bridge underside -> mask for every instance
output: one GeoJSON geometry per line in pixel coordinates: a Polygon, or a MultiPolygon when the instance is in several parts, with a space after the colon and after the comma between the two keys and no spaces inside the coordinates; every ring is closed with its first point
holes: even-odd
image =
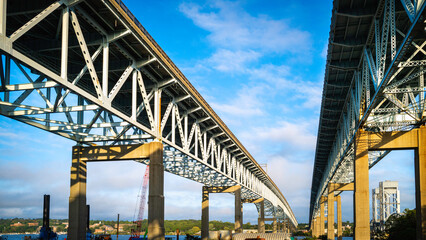
{"type": "MultiPolygon", "coordinates": [[[[351,0],[334,0],[333,5],[333,12],[331,24],[323,94],[312,183],[310,209],[311,227],[317,222],[324,223],[320,217],[324,215],[322,198],[335,194],[339,195],[341,191],[333,191],[330,184],[340,184],[355,183],[355,215],[359,209],[368,210],[368,170],[395,148],[375,148],[367,150],[365,165],[362,165],[362,172],[358,166],[357,143],[360,139],[361,132],[385,134],[391,132],[411,132],[424,125],[426,119],[425,88],[424,82],[426,46],[424,1],[396,0],[375,0],[371,1],[351,0]],[[366,182],[359,180],[357,185],[357,178],[366,174],[366,182]],[[366,191],[367,197],[359,195],[360,191],[366,191]],[[360,199],[367,202],[361,204],[360,199]],[[361,189],[366,184],[367,189],[361,189]]],[[[359,229],[366,228],[365,221],[369,222],[369,214],[363,216],[353,216],[358,220],[363,219],[363,223],[358,222],[358,233],[357,240],[369,236],[369,231],[361,233],[359,229]]],[[[418,208],[424,206],[417,203],[418,208]]],[[[324,234],[319,230],[318,234],[324,234]]]]}
{"type": "MultiPolygon", "coordinates": [[[[107,146],[150,143],[155,140],[163,142],[163,156],[164,170],[209,186],[241,186],[241,196],[245,199],[263,198],[267,215],[289,220],[293,226],[297,226],[297,222],[288,202],[275,184],[211,108],[122,2],[118,0],[95,0],[91,1],[69,0],[58,1],[50,0],[0,0],[0,114],[75,141],[80,146],[107,146]]],[[[149,164],[149,159],[139,159],[141,163],[149,164]]]]}

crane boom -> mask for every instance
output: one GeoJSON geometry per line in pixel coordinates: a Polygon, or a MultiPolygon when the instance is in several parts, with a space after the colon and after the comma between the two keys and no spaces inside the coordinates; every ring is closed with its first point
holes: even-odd
{"type": "Polygon", "coordinates": [[[143,181],[142,189],[141,194],[141,199],[139,207],[139,211],[137,221],[142,221],[143,219],[144,210],[145,206],[146,198],[146,194],[148,185],[149,177],[149,165],[147,165],[144,176],[143,181]]]}
{"type": "Polygon", "coordinates": [[[149,180],[149,165],[147,165],[143,179],[142,187],[140,196],[139,210],[138,214],[137,219],[134,223],[136,224],[136,229],[131,229],[131,236],[128,240],[138,240],[143,239],[140,237],[142,230],[142,226],[141,226],[143,218],[144,210],[145,206],[147,189],[149,180]]]}

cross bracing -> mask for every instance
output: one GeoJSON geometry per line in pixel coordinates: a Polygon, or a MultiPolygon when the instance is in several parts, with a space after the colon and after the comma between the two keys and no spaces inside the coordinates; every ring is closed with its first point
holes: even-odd
{"type": "Polygon", "coordinates": [[[241,185],[243,199],[265,198],[265,212],[280,219],[286,217],[297,227],[297,222],[288,202],[275,184],[211,108],[122,2],[118,0],[95,0],[91,1],[71,0],[54,1],[50,0],[14,1],[0,0],[0,84],[0,114],[70,139],[82,145],[105,145],[147,143],[157,139],[164,143],[164,166],[167,171],[210,186],[224,186],[241,185]]]}
{"type": "MultiPolygon", "coordinates": [[[[372,1],[354,0],[334,0],[331,23],[323,94],[312,183],[310,209],[310,220],[318,214],[320,197],[327,192],[327,186],[328,182],[341,183],[353,182],[354,176],[354,138],[358,130],[362,129],[375,132],[408,131],[425,123],[425,95],[426,89],[424,84],[426,44],[425,37],[425,16],[424,12],[425,2],[421,0],[376,0],[372,1]]],[[[388,151],[369,152],[369,161],[370,169],[390,152],[388,151]]]]}

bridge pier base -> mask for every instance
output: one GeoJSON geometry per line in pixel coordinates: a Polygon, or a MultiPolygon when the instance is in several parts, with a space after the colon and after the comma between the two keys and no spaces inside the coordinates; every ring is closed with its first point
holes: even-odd
{"type": "Polygon", "coordinates": [[[69,212],[69,225],[67,238],[70,240],[78,240],[86,238],[86,221],[87,217],[86,194],[87,168],[87,163],[80,158],[81,146],[76,146],[72,148],[72,160],[70,182],[69,212]]]}
{"type": "Polygon", "coordinates": [[[258,226],[258,233],[265,233],[265,229],[264,220],[265,222],[264,217],[265,219],[264,210],[264,201],[263,199],[260,203],[259,211],[258,226]]]}
{"type": "Polygon", "coordinates": [[[337,209],[337,234],[338,240],[342,240],[342,221],[341,204],[341,197],[339,194],[337,197],[336,195],[337,209]]]}
{"type": "Polygon", "coordinates": [[[241,199],[241,188],[239,188],[239,189],[235,191],[235,232],[238,233],[242,233],[243,231],[243,205],[241,199]]]}
{"type": "Polygon", "coordinates": [[[314,226],[313,231],[312,233],[313,237],[318,237],[319,235],[319,219],[320,218],[316,217],[314,219],[314,226]]]}
{"type": "Polygon", "coordinates": [[[418,139],[417,148],[415,151],[415,175],[416,197],[416,212],[417,224],[416,228],[417,234],[416,233],[417,239],[426,240],[426,126],[421,126],[418,131],[418,139]]]}
{"type": "Polygon", "coordinates": [[[93,161],[139,160],[146,159],[150,159],[149,194],[148,219],[148,240],[165,240],[164,229],[164,177],[163,154],[163,143],[154,141],[149,143],[133,145],[103,146],[84,147],[80,146],[73,147],[72,152],[72,160],[70,181],[69,214],[68,240],[77,240],[86,239],[86,223],[87,219],[86,196],[87,168],[87,162],[93,161]]]}
{"type": "Polygon", "coordinates": [[[228,193],[235,192],[235,223],[236,231],[242,231],[242,214],[241,191],[241,186],[237,185],[236,186],[212,187],[207,186],[203,186],[202,191],[202,205],[201,228],[201,240],[208,240],[209,234],[209,193],[228,193]],[[239,226],[239,229],[236,227],[239,226]]]}
{"type": "Polygon", "coordinates": [[[324,235],[325,233],[325,203],[326,199],[323,195],[321,198],[320,211],[320,216],[319,232],[319,236],[324,235]]]}
{"type": "Polygon", "coordinates": [[[150,142],[150,153],[149,157],[150,161],[149,166],[149,191],[148,202],[149,200],[148,209],[148,240],[165,240],[164,219],[164,176],[163,153],[163,144],[160,142],[150,142]]]}
{"type": "Polygon", "coordinates": [[[354,239],[359,240],[370,239],[370,220],[369,197],[369,173],[368,150],[368,137],[363,130],[359,130],[356,137],[355,148],[354,181],[354,224],[355,222],[354,239]]]}
{"type": "Polygon", "coordinates": [[[276,218],[274,218],[273,223],[273,233],[277,233],[277,222],[276,218]]]}
{"type": "Polygon", "coordinates": [[[334,234],[334,217],[335,219],[334,210],[334,188],[333,183],[330,183],[329,185],[329,189],[327,199],[327,206],[328,210],[327,221],[327,239],[329,240],[333,240],[335,239],[334,234]]]}
{"type": "Polygon", "coordinates": [[[203,185],[202,192],[202,204],[201,231],[201,240],[208,240],[209,234],[209,196],[208,187],[204,186],[203,185]]]}

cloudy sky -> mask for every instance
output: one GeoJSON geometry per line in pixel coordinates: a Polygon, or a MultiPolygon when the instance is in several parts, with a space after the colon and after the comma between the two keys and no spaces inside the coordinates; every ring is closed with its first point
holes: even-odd
{"type": "MultiPolygon", "coordinates": [[[[308,222],[311,180],[315,149],[327,46],[332,6],[332,1],[300,1],[296,0],[274,1],[151,1],[143,6],[138,0],[125,0],[128,7],[260,164],[267,164],[267,171],[289,202],[299,222],[308,222]]],[[[42,194],[51,194],[51,218],[68,218],[69,175],[72,141],[65,139],[0,116],[0,218],[23,217],[42,217],[42,194]]],[[[115,219],[118,212],[122,219],[133,220],[137,198],[145,166],[134,162],[88,163],[88,202],[91,206],[91,219],[115,219]]],[[[201,219],[201,184],[165,173],[165,191],[166,219],[201,219]]],[[[391,154],[371,171],[370,188],[378,186],[378,182],[386,179],[400,181],[402,209],[414,207],[414,186],[413,153],[397,152],[391,154]]],[[[233,196],[229,194],[212,194],[210,205],[210,219],[233,221],[233,196]]],[[[343,219],[352,221],[352,193],[343,193],[343,219]]],[[[244,204],[244,222],[257,223],[257,213],[253,204],[244,204]]]]}

